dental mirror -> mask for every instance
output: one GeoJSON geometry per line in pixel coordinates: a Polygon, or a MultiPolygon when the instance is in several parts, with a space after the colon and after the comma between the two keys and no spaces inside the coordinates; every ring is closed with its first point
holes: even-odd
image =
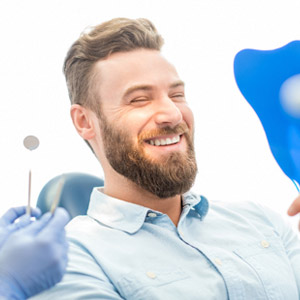
{"type": "MultiPolygon", "coordinates": [[[[25,137],[23,141],[23,144],[25,148],[31,151],[36,149],[39,145],[39,141],[38,138],[32,135],[28,135],[30,136],[25,137]]],[[[28,190],[28,201],[27,203],[26,214],[31,215],[30,205],[31,201],[31,179],[32,175],[31,166],[29,169],[29,173],[28,190]]]]}
{"type": "Polygon", "coordinates": [[[27,149],[31,151],[36,149],[39,145],[39,141],[37,137],[31,135],[26,137],[25,136],[23,143],[26,149],[27,149]]]}

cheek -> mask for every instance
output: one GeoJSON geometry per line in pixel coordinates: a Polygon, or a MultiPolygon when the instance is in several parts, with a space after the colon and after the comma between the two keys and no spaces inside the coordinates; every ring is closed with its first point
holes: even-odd
{"type": "Polygon", "coordinates": [[[192,110],[188,107],[190,106],[185,105],[180,108],[181,114],[182,112],[183,120],[185,121],[189,128],[193,130],[194,128],[194,116],[192,110]]]}
{"type": "Polygon", "coordinates": [[[146,108],[144,109],[137,109],[133,111],[129,112],[128,112],[121,117],[120,118],[117,122],[118,122],[118,127],[123,129],[125,131],[131,136],[137,138],[137,137],[141,132],[145,130],[150,122],[152,114],[152,111],[146,108]]]}

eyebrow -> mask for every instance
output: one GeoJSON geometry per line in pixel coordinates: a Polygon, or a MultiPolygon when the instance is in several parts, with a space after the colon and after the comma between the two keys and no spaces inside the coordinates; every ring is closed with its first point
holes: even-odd
{"type": "Polygon", "coordinates": [[[175,88],[179,86],[180,86],[184,87],[185,85],[185,83],[181,80],[179,80],[175,82],[169,87],[171,88],[175,88]]]}
{"type": "Polygon", "coordinates": [[[148,91],[154,89],[151,86],[147,85],[135,85],[130,87],[125,91],[125,92],[123,96],[123,98],[125,98],[131,94],[132,93],[136,91],[142,90],[144,91],[148,91]]]}
{"type": "MultiPolygon", "coordinates": [[[[153,87],[149,85],[136,85],[129,87],[125,92],[122,98],[125,98],[129,96],[132,93],[136,91],[142,90],[143,91],[149,91],[153,89],[153,87]]],[[[183,81],[179,80],[171,84],[169,88],[171,89],[175,88],[179,86],[184,86],[185,85],[183,81]]]]}

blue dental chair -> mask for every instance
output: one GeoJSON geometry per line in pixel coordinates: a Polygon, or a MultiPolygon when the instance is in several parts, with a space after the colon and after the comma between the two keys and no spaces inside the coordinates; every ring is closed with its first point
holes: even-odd
{"type": "Polygon", "coordinates": [[[81,173],[66,173],[55,177],[45,184],[38,197],[37,206],[41,209],[42,213],[44,213],[50,210],[60,184],[62,183],[62,188],[61,192],[58,206],[63,207],[69,212],[71,219],[78,215],[85,215],[87,211],[90,199],[90,195],[94,187],[104,186],[104,181],[100,178],[89,174],[81,173]],[[63,175],[63,181],[61,180],[63,175]]]}

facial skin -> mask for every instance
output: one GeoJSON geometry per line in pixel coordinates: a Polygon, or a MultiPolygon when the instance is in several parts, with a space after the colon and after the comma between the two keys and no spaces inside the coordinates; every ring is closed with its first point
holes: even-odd
{"type": "MultiPolygon", "coordinates": [[[[113,54],[106,59],[98,62],[95,66],[95,81],[94,92],[100,103],[100,119],[98,114],[76,105],[72,107],[71,112],[74,123],[80,135],[90,143],[99,159],[105,174],[105,193],[123,200],[137,203],[150,207],[152,202],[161,198],[174,201],[179,205],[181,194],[188,190],[194,181],[197,170],[193,147],[193,134],[194,126],[193,115],[185,100],[184,86],[175,69],[158,51],[154,50],[139,49],[134,51],[113,54]],[[155,144],[168,142],[173,141],[170,145],[155,146],[155,144]],[[126,164],[129,157],[131,161],[130,165],[126,164]]],[[[164,210],[161,206],[160,211],[164,210]]],[[[152,205],[157,208],[156,204],[152,205]]]]}

